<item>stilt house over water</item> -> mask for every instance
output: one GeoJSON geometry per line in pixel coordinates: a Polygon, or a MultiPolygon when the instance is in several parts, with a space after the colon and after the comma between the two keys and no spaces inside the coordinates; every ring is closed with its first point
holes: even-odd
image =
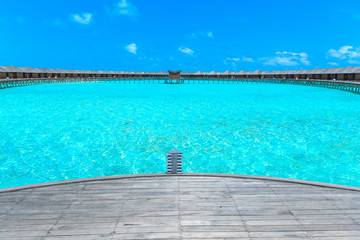
{"type": "Polygon", "coordinates": [[[331,80],[350,81],[360,81],[360,67],[335,68],[323,69],[300,70],[275,71],[271,72],[267,71],[263,72],[259,70],[252,72],[241,71],[239,72],[217,72],[213,71],[209,73],[197,72],[186,72],[184,73],[169,71],[169,73],[161,72],[137,72],[103,71],[73,70],[52,69],[40,68],[5,66],[0,66],[0,79],[19,79],[54,78],[124,78],[168,78],[172,79],[211,78],[244,79],[295,79],[331,80]]]}

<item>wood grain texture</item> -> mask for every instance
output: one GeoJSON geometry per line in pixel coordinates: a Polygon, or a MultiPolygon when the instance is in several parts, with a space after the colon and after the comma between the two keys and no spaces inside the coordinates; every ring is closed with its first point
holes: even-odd
{"type": "Polygon", "coordinates": [[[178,175],[176,176],[129,178],[100,181],[80,182],[56,186],[52,186],[0,193],[0,239],[46,240],[67,239],[257,239],[360,239],[360,192],[347,190],[285,182],[256,179],[178,175]]]}

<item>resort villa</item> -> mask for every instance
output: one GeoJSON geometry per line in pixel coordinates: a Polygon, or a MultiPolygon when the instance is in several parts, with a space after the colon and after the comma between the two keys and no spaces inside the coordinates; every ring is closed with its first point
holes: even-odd
{"type": "Polygon", "coordinates": [[[358,165],[359,118],[360,67],[264,72],[183,72],[179,71],[157,72],[135,72],[68,70],[6,66],[0,66],[0,131],[1,137],[0,170],[3,174],[0,185],[0,239],[42,239],[245,239],[360,239],[360,185],[358,165]],[[183,152],[174,149],[166,154],[167,149],[175,146],[183,152]],[[55,85],[34,86],[50,83],[55,85]]]}
{"type": "MultiPolygon", "coordinates": [[[[241,79],[270,79],[274,78],[281,79],[302,79],[325,80],[356,81],[360,81],[360,67],[348,67],[346,68],[335,68],[323,69],[275,71],[271,72],[267,71],[263,72],[259,70],[252,72],[238,71],[240,72],[232,72],[228,71],[224,72],[202,72],[200,71],[191,73],[187,72],[181,73],[181,77],[186,78],[218,78],[241,79]]],[[[20,79],[43,78],[132,78],[136,77],[141,78],[158,78],[169,77],[169,73],[159,72],[135,72],[113,71],[99,71],[77,70],[48,69],[44,68],[18,67],[12,66],[0,66],[0,79],[20,79]]],[[[181,71],[174,72],[170,71],[170,78],[175,74],[180,74],[181,71]]]]}

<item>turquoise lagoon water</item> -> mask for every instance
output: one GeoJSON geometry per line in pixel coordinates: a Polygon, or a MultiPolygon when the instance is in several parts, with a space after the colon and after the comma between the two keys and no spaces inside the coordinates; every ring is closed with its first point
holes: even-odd
{"type": "Polygon", "coordinates": [[[184,172],[195,172],[248,174],[308,180],[355,186],[360,186],[360,95],[335,90],[302,86],[263,84],[188,84],[182,85],[110,83],[96,83],[92,84],[65,84],[32,86],[0,90],[0,188],[52,181],[90,177],[129,174],[166,172],[165,153],[175,147],[184,153],[184,172]]]}

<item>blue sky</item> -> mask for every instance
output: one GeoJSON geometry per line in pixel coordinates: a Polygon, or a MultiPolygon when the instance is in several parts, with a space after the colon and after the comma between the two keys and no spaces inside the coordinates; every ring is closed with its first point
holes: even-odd
{"type": "Polygon", "coordinates": [[[66,0],[0,0],[0,65],[7,65],[72,69],[133,71],[165,71],[169,69],[188,71],[238,71],[302,69],[360,66],[360,0],[235,0],[209,1],[191,0],[104,0],[100,1],[66,0]]]}

